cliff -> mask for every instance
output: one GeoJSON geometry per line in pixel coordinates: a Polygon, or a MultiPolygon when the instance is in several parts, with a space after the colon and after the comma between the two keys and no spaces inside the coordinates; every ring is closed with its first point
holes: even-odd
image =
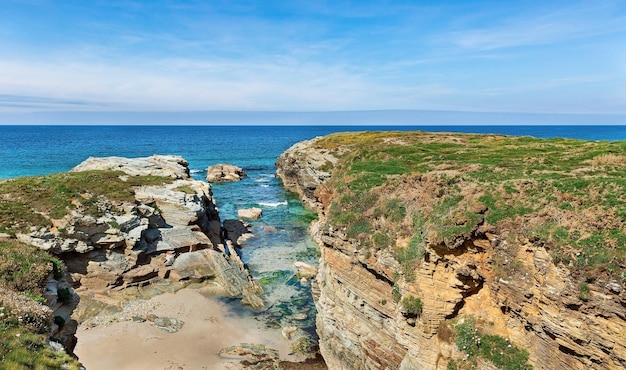
{"type": "MultiPolygon", "coordinates": [[[[227,239],[212,197],[210,185],[190,178],[188,164],[183,158],[175,156],[154,156],[145,158],[90,158],[69,172],[47,176],[18,178],[0,182],[0,237],[17,252],[6,260],[18,265],[23,262],[44,273],[30,289],[32,295],[43,297],[51,310],[42,317],[44,323],[37,328],[41,332],[50,331],[49,336],[62,343],[71,352],[75,343],[76,320],[87,320],[101,312],[119,310],[126,300],[133,299],[131,288],[149,285],[155,286],[155,293],[179,288],[193,282],[211,283],[216,293],[241,298],[242,302],[255,308],[263,307],[262,288],[252,279],[233,246],[238,241],[227,239]],[[47,252],[57,264],[53,269],[48,260],[33,262],[32,258],[22,257],[20,250],[28,250],[32,246],[47,252]]],[[[0,300],[6,301],[9,295],[2,290],[0,300]]]]}
{"type": "Polygon", "coordinates": [[[304,203],[318,212],[320,218],[311,225],[312,236],[320,246],[321,256],[316,288],[317,324],[321,352],[330,369],[460,369],[464,368],[545,369],[616,369],[626,367],[626,274],[626,197],[626,142],[587,142],[575,140],[477,135],[414,133],[366,133],[335,134],[294,145],[277,160],[277,174],[288,189],[300,195],[304,203]]]}

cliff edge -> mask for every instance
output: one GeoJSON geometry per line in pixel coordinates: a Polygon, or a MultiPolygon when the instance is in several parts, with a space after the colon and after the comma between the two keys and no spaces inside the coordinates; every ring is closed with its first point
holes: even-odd
{"type": "Polygon", "coordinates": [[[317,280],[317,327],[322,355],[331,369],[459,369],[474,368],[531,369],[620,369],[626,367],[626,249],[626,143],[516,137],[492,135],[368,132],[335,134],[294,145],[277,160],[277,174],[289,190],[299,194],[304,203],[318,212],[320,218],[311,225],[311,234],[322,250],[317,280]]]}

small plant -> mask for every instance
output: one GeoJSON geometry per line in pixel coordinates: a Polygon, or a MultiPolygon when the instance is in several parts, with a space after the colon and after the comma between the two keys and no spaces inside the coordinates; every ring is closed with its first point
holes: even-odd
{"type": "Polygon", "coordinates": [[[463,322],[454,326],[455,334],[455,342],[460,351],[466,352],[467,356],[466,360],[455,362],[447,367],[450,369],[465,369],[475,362],[477,357],[481,357],[493,363],[498,369],[511,370],[528,370],[533,368],[528,363],[528,353],[525,349],[521,349],[514,345],[507,339],[497,335],[482,334],[476,327],[476,320],[470,317],[466,317],[463,322]]]}
{"type": "Polygon", "coordinates": [[[109,226],[114,229],[120,229],[120,224],[115,219],[111,219],[108,223],[109,226]]]}
{"type": "Polygon", "coordinates": [[[64,326],[65,322],[66,322],[64,318],[60,316],[55,316],[53,320],[54,324],[58,325],[61,329],[64,326]]]}
{"type": "Polygon", "coordinates": [[[73,296],[73,295],[69,288],[59,288],[57,291],[57,296],[59,301],[65,303],[70,302],[73,296]]]}
{"type": "Polygon", "coordinates": [[[397,284],[394,284],[392,288],[392,296],[395,303],[399,302],[401,298],[401,295],[399,287],[397,284]]]}
{"type": "Polygon", "coordinates": [[[182,185],[177,187],[173,190],[183,192],[190,195],[194,195],[197,194],[196,190],[191,187],[192,186],[186,185],[182,185]]]}
{"type": "Polygon", "coordinates": [[[53,271],[53,277],[58,280],[62,278],[64,275],[62,262],[58,259],[54,257],[51,257],[48,261],[52,263],[53,271]]]}
{"type": "Polygon", "coordinates": [[[588,301],[590,298],[590,290],[589,285],[585,283],[581,283],[579,286],[579,299],[581,299],[583,301],[588,301]]]}
{"type": "Polygon", "coordinates": [[[422,312],[423,307],[420,298],[411,296],[405,296],[402,300],[402,304],[407,314],[413,315],[420,316],[422,312]]]}

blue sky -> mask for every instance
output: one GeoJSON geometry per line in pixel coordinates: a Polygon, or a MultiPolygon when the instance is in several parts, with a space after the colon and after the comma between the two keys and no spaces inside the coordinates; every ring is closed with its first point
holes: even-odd
{"type": "Polygon", "coordinates": [[[626,2],[621,0],[569,1],[298,1],[199,1],[1,0],[0,5],[0,113],[25,113],[47,111],[282,111],[421,110],[487,112],[595,114],[626,115],[626,2]]]}

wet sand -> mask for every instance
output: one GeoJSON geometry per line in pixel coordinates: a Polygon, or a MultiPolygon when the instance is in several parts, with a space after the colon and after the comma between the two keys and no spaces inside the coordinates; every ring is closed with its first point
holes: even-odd
{"type": "Polygon", "coordinates": [[[218,352],[223,348],[244,343],[262,344],[279,351],[282,360],[297,361],[301,359],[289,354],[289,342],[283,338],[279,329],[268,329],[252,317],[245,317],[229,312],[227,305],[215,299],[205,297],[197,289],[183,289],[173,293],[167,293],[151,298],[148,302],[146,312],[142,312],[141,316],[152,314],[161,317],[172,317],[184,321],[184,325],[178,332],[169,333],[153,326],[149,322],[117,321],[124,313],[106,317],[107,323],[91,327],[87,324],[81,324],[76,334],[78,342],[74,352],[87,370],[134,369],[242,369],[238,361],[219,358],[218,352]]]}

